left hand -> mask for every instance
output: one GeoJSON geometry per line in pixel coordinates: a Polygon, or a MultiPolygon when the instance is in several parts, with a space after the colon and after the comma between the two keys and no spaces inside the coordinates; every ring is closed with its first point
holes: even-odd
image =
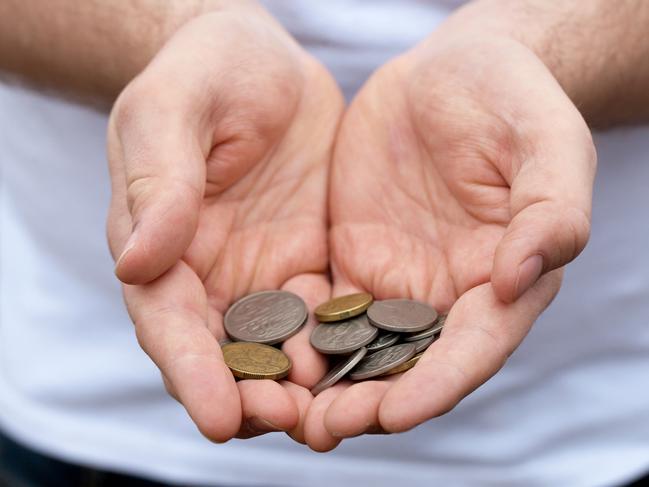
{"type": "Polygon", "coordinates": [[[169,392],[183,404],[200,431],[210,439],[221,442],[276,430],[288,431],[295,440],[302,441],[301,423],[312,397],[308,391],[326,367],[323,359],[308,345],[310,323],[282,345],[294,365],[287,381],[235,380],[224,362],[218,340],[224,338],[223,315],[230,304],[244,295],[264,289],[283,289],[300,295],[310,307],[329,298],[327,270],[326,184],[333,143],[343,105],[342,95],[325,68],[307,54],[263,9],[238,1],[230,8],[199,16],[178,30],[143,72],[121,93],[110,118],[108,144],[113,190],[108,232],[118,277],[124,282],[124,297],[141,346],[159,368],[169,392]]]}
{"type": "Polygon", "coordinates": [[[330,181],[330,239],[335,296],[364,289],[377,298],[404,297],[425,301],[449,315],[441,338],[430,347],[414,368],[400,376],[354,384],[341,383],[315,397],[305,423],[307,443],[320,452],[334,448],[342,439],[368,432],[401,432],[448,411],[500,369],[559,290],[562,266],[576,257],[588,240],[596,156],[587,124],[546,67],[535,54],[516,41],[506,38],[447,35],[439,31],[418,47],[380,69],[363,88],[345,115],[339,132],[330,181]]]}

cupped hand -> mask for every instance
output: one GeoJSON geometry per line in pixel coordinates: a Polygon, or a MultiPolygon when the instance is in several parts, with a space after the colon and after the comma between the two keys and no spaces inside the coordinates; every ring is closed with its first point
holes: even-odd
{"type": "Polygon", "coordinates": [[[316,396],[305,423],[307,443],[316,450],[330,450],[343,438],[370,432],[401,432],[448,411],[498,371],[560,288],[561,268],[580,253],[589,236],[592,186],[596,159],[590,133],[581,115],[537,56],[518,42],[506,38],[453,35],[440,31],[408,53],[381,68],[364,86],[344,117],[336,143],[330,183],[330,243],[335,296],[358,290],[371,292],[377,298],[406,297],[424,301],[449,314],[441,338],[428,349],[415,367],[400,376],[354,384],[342,383],[316,396]]]}
{"type": "Polygon", "coordinates": [[[289,431],[296,440],[302,440],[302,420],[312,397],[307,390],[324,371],[325,361],[307,344],[311,323],[282,346],[294,363],[288,381],[241,381],[236,383],[223,361],[218,341],[225,337],[222,314],[233,301],[256,290],[284,289],[302,296],[311,308],[329,297],[326,221],[326,184],[333,141],[343,106],[342,96],[327,71],[307,55],[261,8],[246,5],[204,15],[183,26],[117,100],[110,119],[108,145],[113,194],[108,229],[110,245],[117,262],[116,274],[125,284],[123,293],[141,345],[161,371],[169,392],[182,403],[202,433],[217,442],[274,430],[289,431]]]}

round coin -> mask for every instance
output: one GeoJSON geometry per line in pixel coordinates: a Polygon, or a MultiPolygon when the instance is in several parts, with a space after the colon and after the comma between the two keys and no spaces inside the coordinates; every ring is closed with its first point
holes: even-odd
{"type": "Polygon", "coordinates": [[[332,386],[344,377],[349,371],[353,369],[356,365],[367,353],[367,349],[364,347],[358,350],[346,359],[342,361],[332,369],[311,389],[311,393],[315,396],[324,390],[332,386]]]}
{"type": "Polygon", "coordinates": [[[368,320],[366,315],[362,315],[345,321],[336,323],[326,323],[318,325],[313,331],[310,338],[310,342],[314,348],[322,353],[329,354],[345,354],[353,352],[373,341],[378,334],[378,329],[371,325],[368,320]]]}
{"type": "Polygon", "coordinates": [[[428,329],[405,336],[403,339],[405,342],[416,341],[422,339],[431,337],[440,333],[444,325],[443,322],[440,325],[439,320],[434,324],[434,326],[428,329]]]}
{"type": "Polygon", "coordinates": [[[407,299],[390,299],[376,302],[375,302],[368,308],[367,315],[370,321],[374,326],[388,331],[401,332],[418,332],[432,327],[438,315],[435,309],[424,303],[407,299]]]}
{"type": "Polygon", "coordinates": [[[427,349],[437,338],[436,336],[433,336],[429,337],[414,341],[408,343],[413,343],[415,346],[415,352],[418,353],[423,351],[427,349]]]}
{"type": "Polygon", "coordinates": [[[371,343],[366,346],[368,352],[372,353],[383,349],[393,345],[399,340],[400,336],[398,333],[384,332],[383,330],[371,343]]]}
{"type": "Polygon", "coordinates": [[[415,355],[415,345],[411,343],[402,343],[382,350],[367,356],[357,364],[350,374],[350,379],[355,380],[361,380],[366,379],[380,375],[405,362],[415,355]]]}
{"type": "Polygon", "coordinates": [[[224,317],[224,325],[228,334],[233,340],[260,343],[272,345],[283,341],[297,333],[308,317],[308,310],[303,300],[295,294],[285,291],[264,291],[248,295],[235,302],[228,310],[224,317]]]}
{"type": "Polygon", "coordinates": [[[258,343],[244,342],[231,342],[223,346],[222,349],[225,363],[230,369],[235,377],[243,379],[267,379],[278,380],[288,375],[291,368],[291,361],[282,351],[270,346],[258,343]]]}
{"type": "Polygon", "coordinates": [[[414,365],[418,362],[420,358],[423,354],[423,352],[421,352],[411,358],[402,364],[391,369],[381,375],[382,377],[392,375],[399,373],[404,372],[414,367],[414,365]]]}
{"type": "Polygon", "coordinates": [[[338,321],[360,315],[372,304],[373,299],[371,294],[367,293],[357,293],[334,298],[322,304],[315,308],[314,313],[317,319],[321,322],[331,322],[338,321]]]}

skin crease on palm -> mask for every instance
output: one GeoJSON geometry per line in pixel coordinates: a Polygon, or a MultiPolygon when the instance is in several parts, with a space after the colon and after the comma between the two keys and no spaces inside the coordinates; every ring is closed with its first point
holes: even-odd
{"type": "Polygon", "coordinates": [[[217,340],[224,338],[223,313],[232,302],[249,293],[266,289],[284,289],[302,296],[310,308],[329,298],[326,223],[326,180],[334,137],[343,107],[342,96],[329,74],[297,46],[278,25],[261,13],[255,17],[224,12],[202,16],[183,27],[121,96],[112,114],[109,131],[109,153],[113,190],[108,232],[118,277],[127,284],[123,293],[141,346],[159,367],[169,392],[183,404],[202,433],[214,441],[225,441],[234,436],[247,437],[273,430],[285,430],[302,442],[302,420],[312,398],[308,390],[325,371],[326,361],[307,344],[312,322],[282,346],[295,364],[287,381],[235,381],[223,360],[217,340]]]}
{"type": "Polygon", "coordinates": [[[330,184],[330,242],[335,296],[359,290],[371,292],[377,298],[406,297],[425,301],[449,315],[441,338],[430,347],[415,368],[399,376],[353,384],[344,382],[320,394],[311,405],[305,426],[308,445],[321,452],[333,448],[344,438],[375,432],[400,432],[444,413],[499,370],[558,291],[561,279],[560,267],[579,254],[588,237],[591,195],[595,166],[595,154],[588,129],[582,117],[541,62],[527,49],[511,40],[488,39],[446,43],[434,37],[378,71],[362,89],[346,113],[337,138],[330,184]],[[540,271],[524,265],[518,276],[516,270],[529,256],[542,255],[544,275],[537,281],[540,271]]]}

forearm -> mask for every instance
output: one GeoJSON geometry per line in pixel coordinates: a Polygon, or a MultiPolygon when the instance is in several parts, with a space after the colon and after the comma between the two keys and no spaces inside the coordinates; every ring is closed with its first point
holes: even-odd
{"type": "Polygon", "coordinates": [[[204,12],[248,3],[240,0],[182,0],[172,1],[150,0],[5,0],[0,3],[0,70],[3,76],[20,80],[39,87],[56,90],[83,99],[109,103],[133,77],[139,73],[177,28],[190,19],[204,12]]]}
{"type": "Polygon", "coordinates": [[[649,1],[643,0],[553,0],[477,0],[457,14],[455,22],[472,26],[476,31],[489,34],[511,36],[534,51],[548,67],[591,125],[604,126],[649,120],[649,36],[647,30],[649,23],[649,1]]]}

